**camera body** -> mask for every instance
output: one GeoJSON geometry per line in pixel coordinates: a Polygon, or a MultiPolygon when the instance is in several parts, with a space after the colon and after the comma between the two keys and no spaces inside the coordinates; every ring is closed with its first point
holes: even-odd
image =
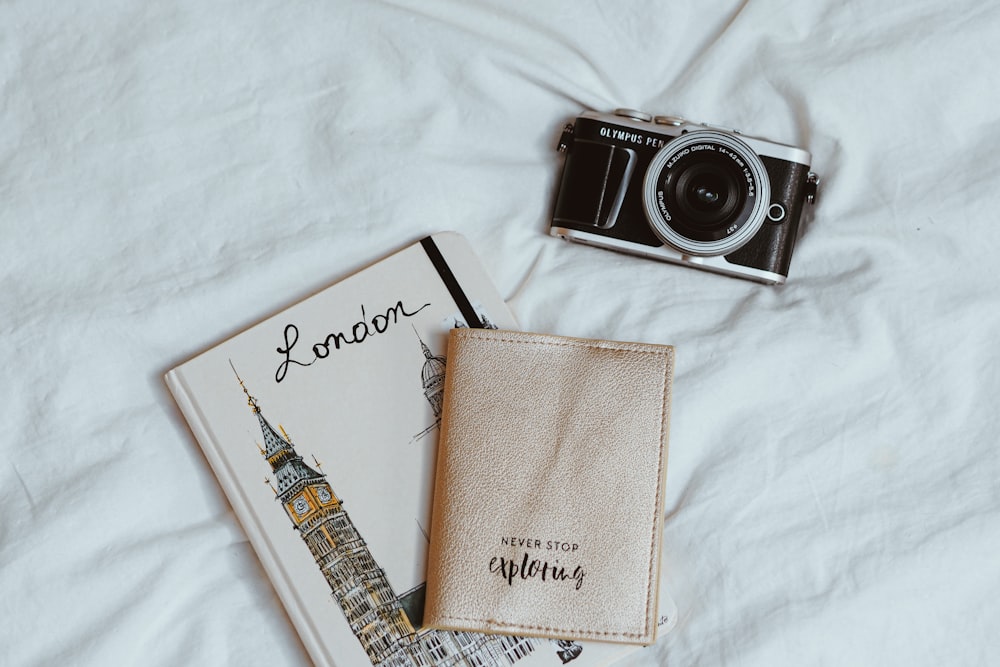
{"type": "Polygon", "coordinates": [[[652,116],[639,111],[620,109],[611,114],[586,111],[564,129],[559,148],[566,156],[561,182],[555,202],[550,234],[568,240],[770,284],[785,283],[804,205],[814,201],[818,179],[810,170],[811,156],[806,150],[671,116],[652,116]]]}

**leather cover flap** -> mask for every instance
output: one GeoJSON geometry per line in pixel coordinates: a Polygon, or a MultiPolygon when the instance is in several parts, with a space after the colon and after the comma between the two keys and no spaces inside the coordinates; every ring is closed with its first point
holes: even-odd
{"type": "Polygon", "coordinates": [[[579,339],[499,330],[455,329],[450,333],[442,425],[434,492],[425,623],[440,628],[644,644],[655,641],[661,531],[674,348],[668,346],[579,339]]]}

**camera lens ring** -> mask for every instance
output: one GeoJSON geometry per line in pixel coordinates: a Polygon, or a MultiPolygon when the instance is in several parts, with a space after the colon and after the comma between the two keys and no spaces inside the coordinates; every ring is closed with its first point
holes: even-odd
{"type": "Polygon", "coordinates": [[[759,231],[767,218],[771,190],[767,173],[759,157],[746,143],[731,135],[711,130],[696,130],[681,135],[670,141],[653,157],[645,174],[643,188],[643,204],[647,220],[652,230],[661,241],[683,253],[695,256],[715,256],[732,252],[741,247],[759,231]],[[678,184],[692,183],[692,177],[685,177],[695,167],[709,173],[704,177],[726,186],[721,204],[713,210],[715,199],[704,199],[702,189],[687,189],[678,194],[678,184]],[[692,190],[704,202],[711,202],[712,206],[700,206],[691,197],[692,190]],[[695,215],[696,209],[711,209],[711,214],[695,215]],[[734,191],[732,186],[734,179],[738,181],[738,190],[734,191]]]}

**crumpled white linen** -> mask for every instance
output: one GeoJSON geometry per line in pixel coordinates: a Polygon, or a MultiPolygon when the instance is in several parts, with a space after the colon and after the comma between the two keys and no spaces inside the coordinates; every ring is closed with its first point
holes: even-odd
{"type": "Polygon", "coordinates": [[[1000,317],[997,277],[1000,127],[1000,6],[968,0],[662,3],[422,1],[370,2],[101,2],[85,6],[51,0],[0,3],[0,212],[3,435],[0,448],[0,665],[304,664],[309,661],[203,457],[161,382],[162,372],[221,339],[426,233],[452,229],[467,236],[527,331],[662,343],[678,348],[663,563],[681,616],[675,630],[653,647],[631,654],[622,665],[984,665],[1000,663],[1000,457],[997,453],[1000,317]],[[609,112],[618,106],[685,115],[809,149],[823,181],[817,206],[803,225],[786,286],[770,287],[557,241],[545,233],[561,162],[554,148],[561,126],[585,107],[609,112]]]}

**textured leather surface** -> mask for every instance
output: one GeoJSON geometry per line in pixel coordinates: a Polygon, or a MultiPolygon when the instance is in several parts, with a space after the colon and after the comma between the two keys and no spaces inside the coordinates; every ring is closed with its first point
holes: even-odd
{"type": "Polygon", "coordinates": [[[673,347],[578,339],[509,331],[456,329],[450,335],[442,427],[437,464],[424,623],[443,628],[646,644],[655,640],[663,487],[666,471],[673,347]]]}

